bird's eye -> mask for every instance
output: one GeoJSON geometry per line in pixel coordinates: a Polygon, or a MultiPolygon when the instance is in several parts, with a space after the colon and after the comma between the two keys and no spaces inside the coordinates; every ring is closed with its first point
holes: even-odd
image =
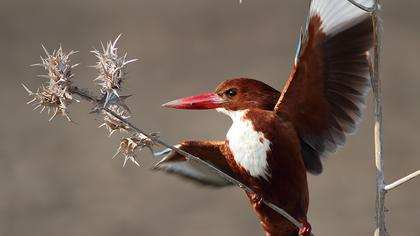
{"type": "Polygon", "coordinates": [[[232,97],[236,95],[237,94],[236,90],[232,89],[230,89],[226,91],[225,94],[229,97],[231,98],[232,97]]]}

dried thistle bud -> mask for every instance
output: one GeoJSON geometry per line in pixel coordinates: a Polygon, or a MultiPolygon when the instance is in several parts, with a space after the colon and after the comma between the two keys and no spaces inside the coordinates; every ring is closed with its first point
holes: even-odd
{"type": "Polygon", "coordinates": [[[102,43],[102,52],[96,50],[90,51],[97,57],[98,61],[94,67],[99,70],[99,76],[95,79],[101,87],[101,93],[106,94],[110,94],[112,93],[118,96],[118,92],[121,88],[122,83],[125,78],[126,73],[125,68],[126,65],[137,60],[138,59],[134,59],[126,61],[126,54],[120,58],[118,55],[118,50],[116,44],[121,35],[120,35],[112,42],[108,42],[106,47],[106,49],[102,43]]]}
{"type": "Polygon", "coordinates": [[[123,168],[125,166],[127,161],[129,160],[131,161],[138,166],[139,166],[139,164],[136,159],[137,155],[136,151],[140,151],[145,147],[149,148],[153,154],[153,152],[152,148],[154,144],[154,142],[153,138],[158,136],[155,133],[151,134],[152,139],[149,138],[141,134],[137,134],[129,138],[123,138],[116,153],[113,157],[114,159],[117,155],[121,154],[124,158],[123,168]]]}
{"type": "Polygon", "coordinates": [[[102,109],[104,106],[110,110],[124,119],[130,118],[130,111],[128,107],[125,103],[125,100],[130,96],[122,96],[118,97],[114,94],[110,94],[109,97],[103,94],[102,98],[98,100],[97,104],[95,106],[92,110],[92,112],[99,112],[104,115],[104,123],[98,127],[106,127],[109,132],[110,137],[116,130],[123,131],[127,131],[127,132],[131,130],[129,126],[122,120],[116,117],[112,114],[102,109]]]}
{"type": "MultiPolygon", "coordinates": [[[[106,127],[109,132],[110,132],[109,136],[111,136],[114,132],[118,130],[121,131],[127,131],[127,132],[131,130],[129,126],[123,121],[108,112],[103,110],[102,112],[104,115],[104,123],[99,126],[100,127],[106,127]]],[[[123,118],[123,119],[127,119],[130,118],[129,112],[121,107],[116,105],[108,105],[107,107],[116,114],[123,118]]]]}
{"type": "Polygon", "coordinates": [[[127,99],[127,98],[131,97],[131,95],[125,96],[118,96],[113,93],[109,93],[111,94],[101,94],[101,96],[96,100],[95,105],[91,110],[91,113],[96,113],[100,111],[105,107],[109,108],[110,106],[119,107],[124,110],[126,111],[126,113],[130,114],[131,112],[129,108],[125,103],[127,99]]]}
{"type": "Polygon", "coordinates": [[[79,64],[72,65],[70,62],[70,56],[77,52],[71,50],[68,54],[64,52],[61,46],[58,50],[54,50],[51,55],[43,46],[46,56],[45,58],[41,57],[42,63],[40,64],[34,64],[34,66],[42,66],[47,71],[47,75],[40,75],[39,77],[48,79],[47,83],[38,88],[36,92],[33,92],[24,85],[22,84],[24,88],[33,99],[27,103],[35,106],[34,111],[41,106],[41,113],[47,108],[49,114],[51,109],[53,110],[53,114],[50,119],[50,121],[58,114],[65,116],[69,121],[73,121],[69,118],[67,107],[74,101],[79,101],[74,99],[70,91],[72,82],[71,80],[74,76],[70,71],[79,64]]]}

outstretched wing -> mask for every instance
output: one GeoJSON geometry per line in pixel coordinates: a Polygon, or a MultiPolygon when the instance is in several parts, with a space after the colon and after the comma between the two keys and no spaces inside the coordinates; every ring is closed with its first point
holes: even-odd
{"type": "MultiPolygon", "coordinates": [[[[193,160],[187,160],[184,156],[172,151],[169,155],[163,158],[160,162],[155,165],[154,170],[160,170],[180,176],[201,184],[204,185],[208,185],[216,187],[220,187],[232,185],[232,184],[204,165],[193,160]]],[[[234,175],[229,166],[223,153],[224,145],[224,141],[185,141],[178,145],[178,148],[198,157],[203,160],[211,164],[226,173],[234,177],[234,175]]]]}
{"type": "Polygon", "coordinates": [[[305,157],[313,160],[305,160],[305,164],[313,162],[312,172],[322,172],[319,158],[327,153],[334,152],[337,148],[345,143],[346,135],[355,131],[357,124],[361,117],[361,110],[365,103],[365,96],[369,90],[370,86],[369,64],[368,53],[373,43],[373,25],[372,16],[345,0],[312,0],[309,17],[305,31],[301,36],[293,70],[279,100],[276,105],[275,110],[279,115],[287,116],[292,122],[305,146],[305,151],[311,154],[305,157]]]}

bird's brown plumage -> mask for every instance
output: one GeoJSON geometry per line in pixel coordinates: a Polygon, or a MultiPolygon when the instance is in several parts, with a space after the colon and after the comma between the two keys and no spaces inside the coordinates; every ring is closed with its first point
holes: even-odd
{"type": "Polygon", "coordinates": [[[369,90],[370,84],[368,50],[373,46],[373,25],[371,17],[366,13],[364,20],[332,36],[326,35],[321,29],[322,20],[317,16],[312,17],[309,23],[306,35],[303,42],[302,49],[288,81],[274,110],[280,115],[286,115],[291,119],[301,139],[322,156],[335,151],[337,147],[343,145],[347,134],[354,132],[361,117],[361,110],[365,103],[365,95],[369,90]]]}
{"type": "MultiPolygon", "coordinates": [[[[232,169],[244,184],[250,187],[259,195],[272,202],[283,209],[297,219],[303,222],[306,221],[306,215],[308,208],[309,198],[305,167],[301,156],[299,139],[292,124],[287,120],[278,116],[273,112],[259,109],[249,109],[244,118],[251,121],[256,131],[263,133],[265,138],[271,141],[270,149],[267,156],[269,168],[270,176],[268,180],[261,178],[256,178],[246,173],[246,170],[236,163],[230,151],[226,157],[232,169]]],[[[248,195],[261,221],[262,226],[268,235],[275,236],[291,235],[297,229],[294,225],[282,216],[265,205],[254,202],[253,195],[248,195]]],[[[229,144],[225,146],[229,149],[229,144]]]]}

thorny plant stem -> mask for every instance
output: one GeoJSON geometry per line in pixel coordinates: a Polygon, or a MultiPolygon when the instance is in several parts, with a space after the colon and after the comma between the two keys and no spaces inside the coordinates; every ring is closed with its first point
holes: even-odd
{"type": "Polygon", "coordinates": [[[94,97],[79,89],[78,87],[74,86],[75,87],[71,87],[71,91],[75,94],[79,95],[82,98],[87,100],[91,102],[95,102],[99,101],[98,99],[94,97]]]}

